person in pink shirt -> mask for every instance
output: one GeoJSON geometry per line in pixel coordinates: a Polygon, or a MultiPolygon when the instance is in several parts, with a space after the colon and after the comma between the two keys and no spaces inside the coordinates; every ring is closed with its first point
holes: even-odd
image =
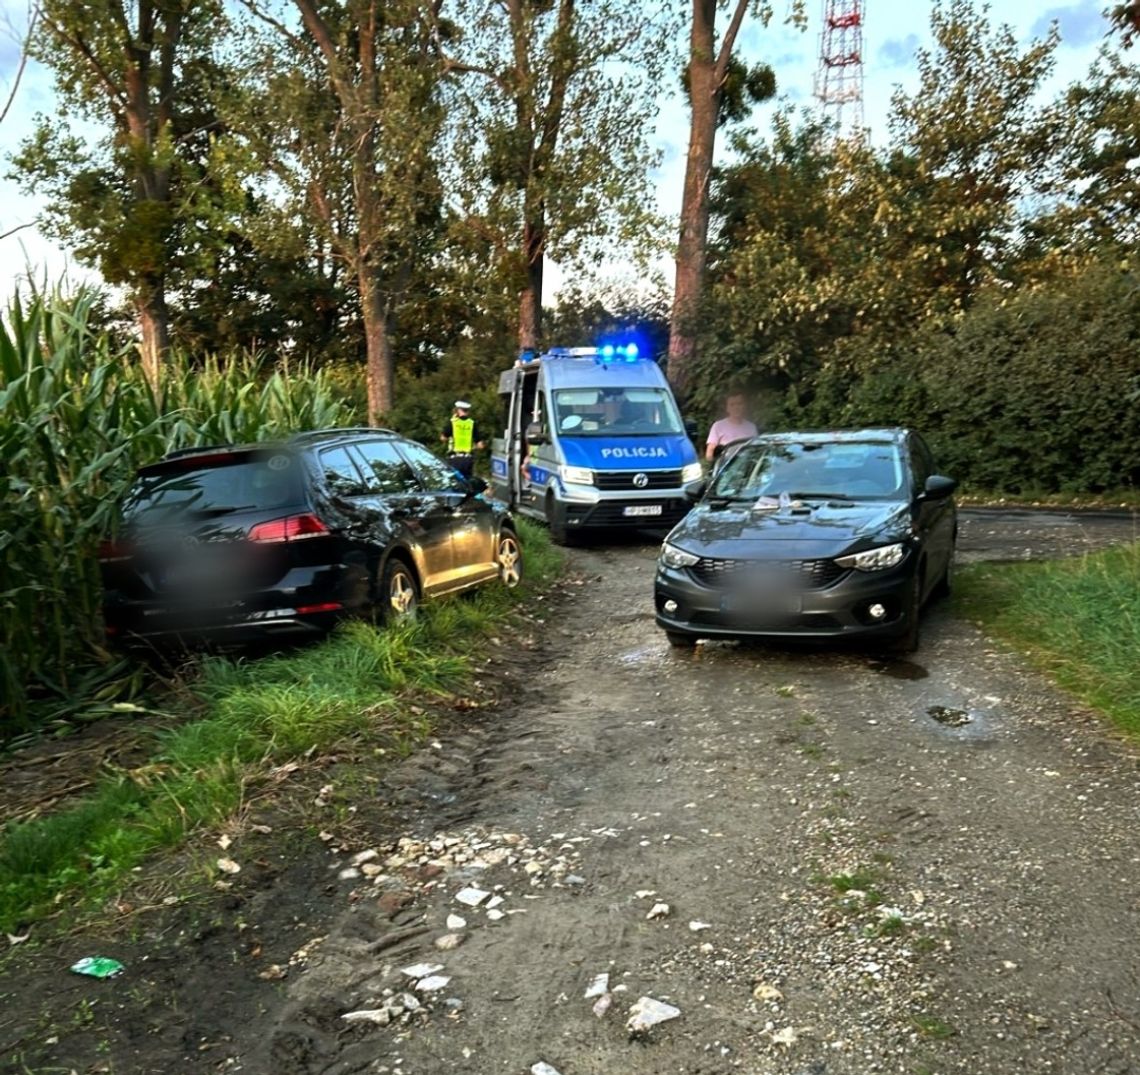
{"type": "Polygon", "coordinates": [[[725,448],[739,441],[750,439],[758,434],[757,426],[747,417],[748,406],[746,396],[741,392],[732,392],[727,397],[725,403],[725,416],[713,424],[708,435],[706,449],[706,459],[711,462],[718,457],[725,448]]]}

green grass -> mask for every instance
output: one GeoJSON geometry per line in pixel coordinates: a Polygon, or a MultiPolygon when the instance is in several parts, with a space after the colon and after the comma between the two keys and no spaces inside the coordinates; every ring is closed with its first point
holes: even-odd
{"type": "Polygon", "coordinates": [[[912,1022],[916,1029],[922,1037],[936,1041],[944,1041],[957,1035],[957,1029],[951,1024],[936,1016],[921,1014],[912,1017],[912,1022]]]}
{"type": "Polygon", "coordinates": [[[156,851],[180,844],[190,832],[218,823],[239,808],[248,787],[264,778],[269,768],[361,733],[407,748],[430,730],[422,707],[409,705],[410,698],[461,690],[473,677],[472,651],[502,623],[517,602],[556,574],[562,559],[541,530],[521,523],[529,583],[513,593],[491,586],[470,599],[446,600],[430,608],[413,624],[386,631],[361,622],[349,623],[322,644],[258,661],[205,660],[192,687],[203,716],[156,735],[151,761],[137,769],[104,774],[88,798],[45,818],[10,824],[0,831],[0,928],[7,931],[51,913],[57,907],[98,902],[116,889],[128,873],[156,851]]]}
{"type": "Polygon", "coordinates": [[[1062,686],[1109,717],[1126,732],[1140,735],[1140,692],[1136,687],[1136,671],[1140,645],[1140,542],[1125,547],[1058,561],[1006,564],[979,564],[963,569],[956,581],[956,606],[990,633],[1021,649],[1062,686]]]}
{"type": "Polygon", "coordinates": [[[961,506],[1011,506],[1069,508],[1079,510],[1115,510],[1140,508],[1140,490],[1133,488],[1116,489],[1093,493],[1089,492],[1068,492],[1064,493],[1033,491],[1014,493],[979,489],[968,486],[960,490],[957,498],[961,506]]]}

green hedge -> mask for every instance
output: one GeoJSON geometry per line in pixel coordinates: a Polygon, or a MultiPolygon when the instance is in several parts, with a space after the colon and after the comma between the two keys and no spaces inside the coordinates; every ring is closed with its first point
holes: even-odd
{"type": "Polygon", "coordinates": [[[779,420],[788,425],[910,424],[928,433],[943,469],[973,488],[1014,493],[1087,492],[1133,488],[1140,485],[1140,289],[1132,275],[1100,267],[1077,277],[1003,296],[990,295],[948,328],[926,326],[901,340],[886,354],[861,354],[859,338],[849,338],[838,351],[843,356],[790,393],[779,420]]]}

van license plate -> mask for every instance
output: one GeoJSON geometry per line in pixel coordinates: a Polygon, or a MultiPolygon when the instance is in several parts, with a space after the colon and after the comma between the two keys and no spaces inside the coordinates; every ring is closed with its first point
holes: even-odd
{"type": "Polygon", "coordinates": [[[663,515],[663,506],[659,504],[654,504],[650,505],[634,505],[626,506],[623,510],[623,515],[627,517],[654,517],[663,515]]]}

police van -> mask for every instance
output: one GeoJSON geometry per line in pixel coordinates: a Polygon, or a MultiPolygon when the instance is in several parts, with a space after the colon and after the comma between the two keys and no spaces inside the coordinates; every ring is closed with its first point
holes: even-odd
{"type": "Polygon", "coordinates": [[[503,434],[492,441],[492,488],[495,496],[521,514],[546,521],[556,542],[565,543],[581,532],[643,527],[672,528],[690,508],[684,486],[700,480],[703,471],[662,370],[633,343],[586,348],[556,348],[541,354],[524,353],[514,367],[500,374],[499,392],[503,405],[503,434]]]}

